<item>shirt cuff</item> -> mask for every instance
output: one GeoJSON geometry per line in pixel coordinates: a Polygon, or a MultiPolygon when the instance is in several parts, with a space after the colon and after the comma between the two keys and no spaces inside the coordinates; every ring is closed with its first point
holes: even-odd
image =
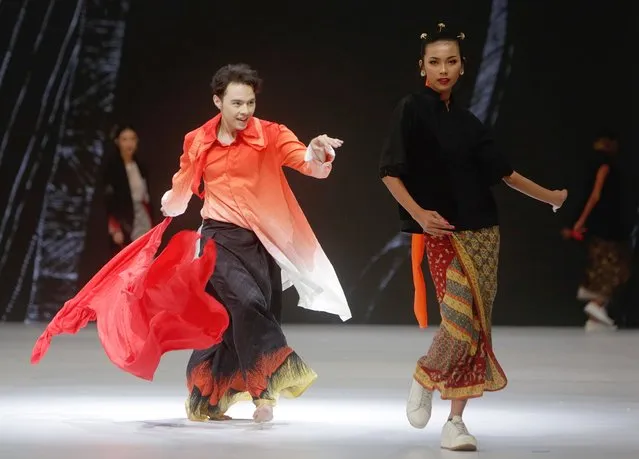
{"type": "Polygon", "coordinates": [[[170,191],[165,192],[161,199],[161,211],[164,216],[171,217],[176,217],[184,213],[187,207],[175,202],[173,190],[168,190],[170,191]]]}
{"type": "Polygon", "coordinates": [[[319,158],[310,145],[306,149],[305,157],[304,158],[305,162],[309,162],[313,160],[317,160],[323,164],[328,162],[332,162],[335,158],[336,154],[334,149],[329,146],[327,150],[325,150],[323,157],[319,158]]]}

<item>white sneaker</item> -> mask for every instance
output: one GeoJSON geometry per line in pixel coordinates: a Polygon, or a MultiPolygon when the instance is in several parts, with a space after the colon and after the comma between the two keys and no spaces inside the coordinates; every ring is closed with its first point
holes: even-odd
{"type": "Polygon", "coordinates": [[[579,286],[577,293],[577,299],[583,301],[587,301],[598,300],[600,299],[600,295],[596,294],[596,293],[589,290],[582,286],[579,286]]]}
{"type": "Polygon", "coordinates": [[[474,436],[469,433],[461,417],[459,416],[455,416],[445,424],[442,431],[441,444],[442,448],[454,451],[477,451],[477,442],[474,436]]]}
{"type": "Polygon", "coordinates": [[[598,332],[615,331],[619,328],[614,325],[609,325],[598,322],[590,318],[585,325],[585,332],[598,332]]]}
{"type": "Polygon", "coordinates": [[[413,378],[406,407],[406,414],[409,422],[413,427],[421,429],[425,428],[430,419],[432,410],[432,400],[433,392],[426,389],[413,378]]]}
{"type": "Polygon", "coordinates": [[[597,320],[607,325],[614,326],[614,321],[609,317],[605,308],[601,306],[596,303],[591,301],[585,306],[584,311],[587,314],[591,316],[597,320]]]}

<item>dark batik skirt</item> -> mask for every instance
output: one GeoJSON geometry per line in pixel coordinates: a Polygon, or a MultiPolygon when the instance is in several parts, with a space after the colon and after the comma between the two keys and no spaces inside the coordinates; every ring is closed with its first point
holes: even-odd
{"type": "Polygon", "coordinates": [[[190,393],[186,403],[188,419],[199,421],[223,419],[230,406],[241,400],[252,401],[256,406],[275,405],[279,396],[298,397],[313,383],[317,375],[288,345],[281,326],[282,285],[280,268],[252,231],[227,223],[205,219],[202,230],[202,243],[211,238],[216,243],[217,256],[215,270],[207,289],[228,311],[230,323],[222,342],[208,349],[194,351],[187,366],[187,385],[190,393]]]}
{"type": "Polygon", "coordinates": [[[592,292],[602,300],[606,301],[610,299],[617,289],[629,279],[631,270],[631,252],[630,243],[623,241],[611,241],[591,236],[588,243],[588,264],[583,287],[592,292]]]}

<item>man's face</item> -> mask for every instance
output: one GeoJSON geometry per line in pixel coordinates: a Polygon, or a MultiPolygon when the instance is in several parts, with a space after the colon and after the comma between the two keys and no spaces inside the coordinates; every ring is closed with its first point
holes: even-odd
{"type": "Polygon", "coordinates": [[[253,88],[249,85],[238,83],[230,83],[227,87],[225,93],[222,98],[214,96],[214,103],[221,113],[224,126],[234,131],[240,131],[246,128],[250,119],[254,114],[256,106],[256,97],[253,88]]]}

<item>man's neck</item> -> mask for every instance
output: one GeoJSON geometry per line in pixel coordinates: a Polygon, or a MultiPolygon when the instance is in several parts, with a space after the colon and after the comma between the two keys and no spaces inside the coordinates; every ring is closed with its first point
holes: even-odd
{"type": "Polygon", "coordinates": [[[229,128],[222,119],[218,128],[217,137],[220,142],[224,144],[228,144],[232,143],[235,139],[238,132],[229,128]]]}

